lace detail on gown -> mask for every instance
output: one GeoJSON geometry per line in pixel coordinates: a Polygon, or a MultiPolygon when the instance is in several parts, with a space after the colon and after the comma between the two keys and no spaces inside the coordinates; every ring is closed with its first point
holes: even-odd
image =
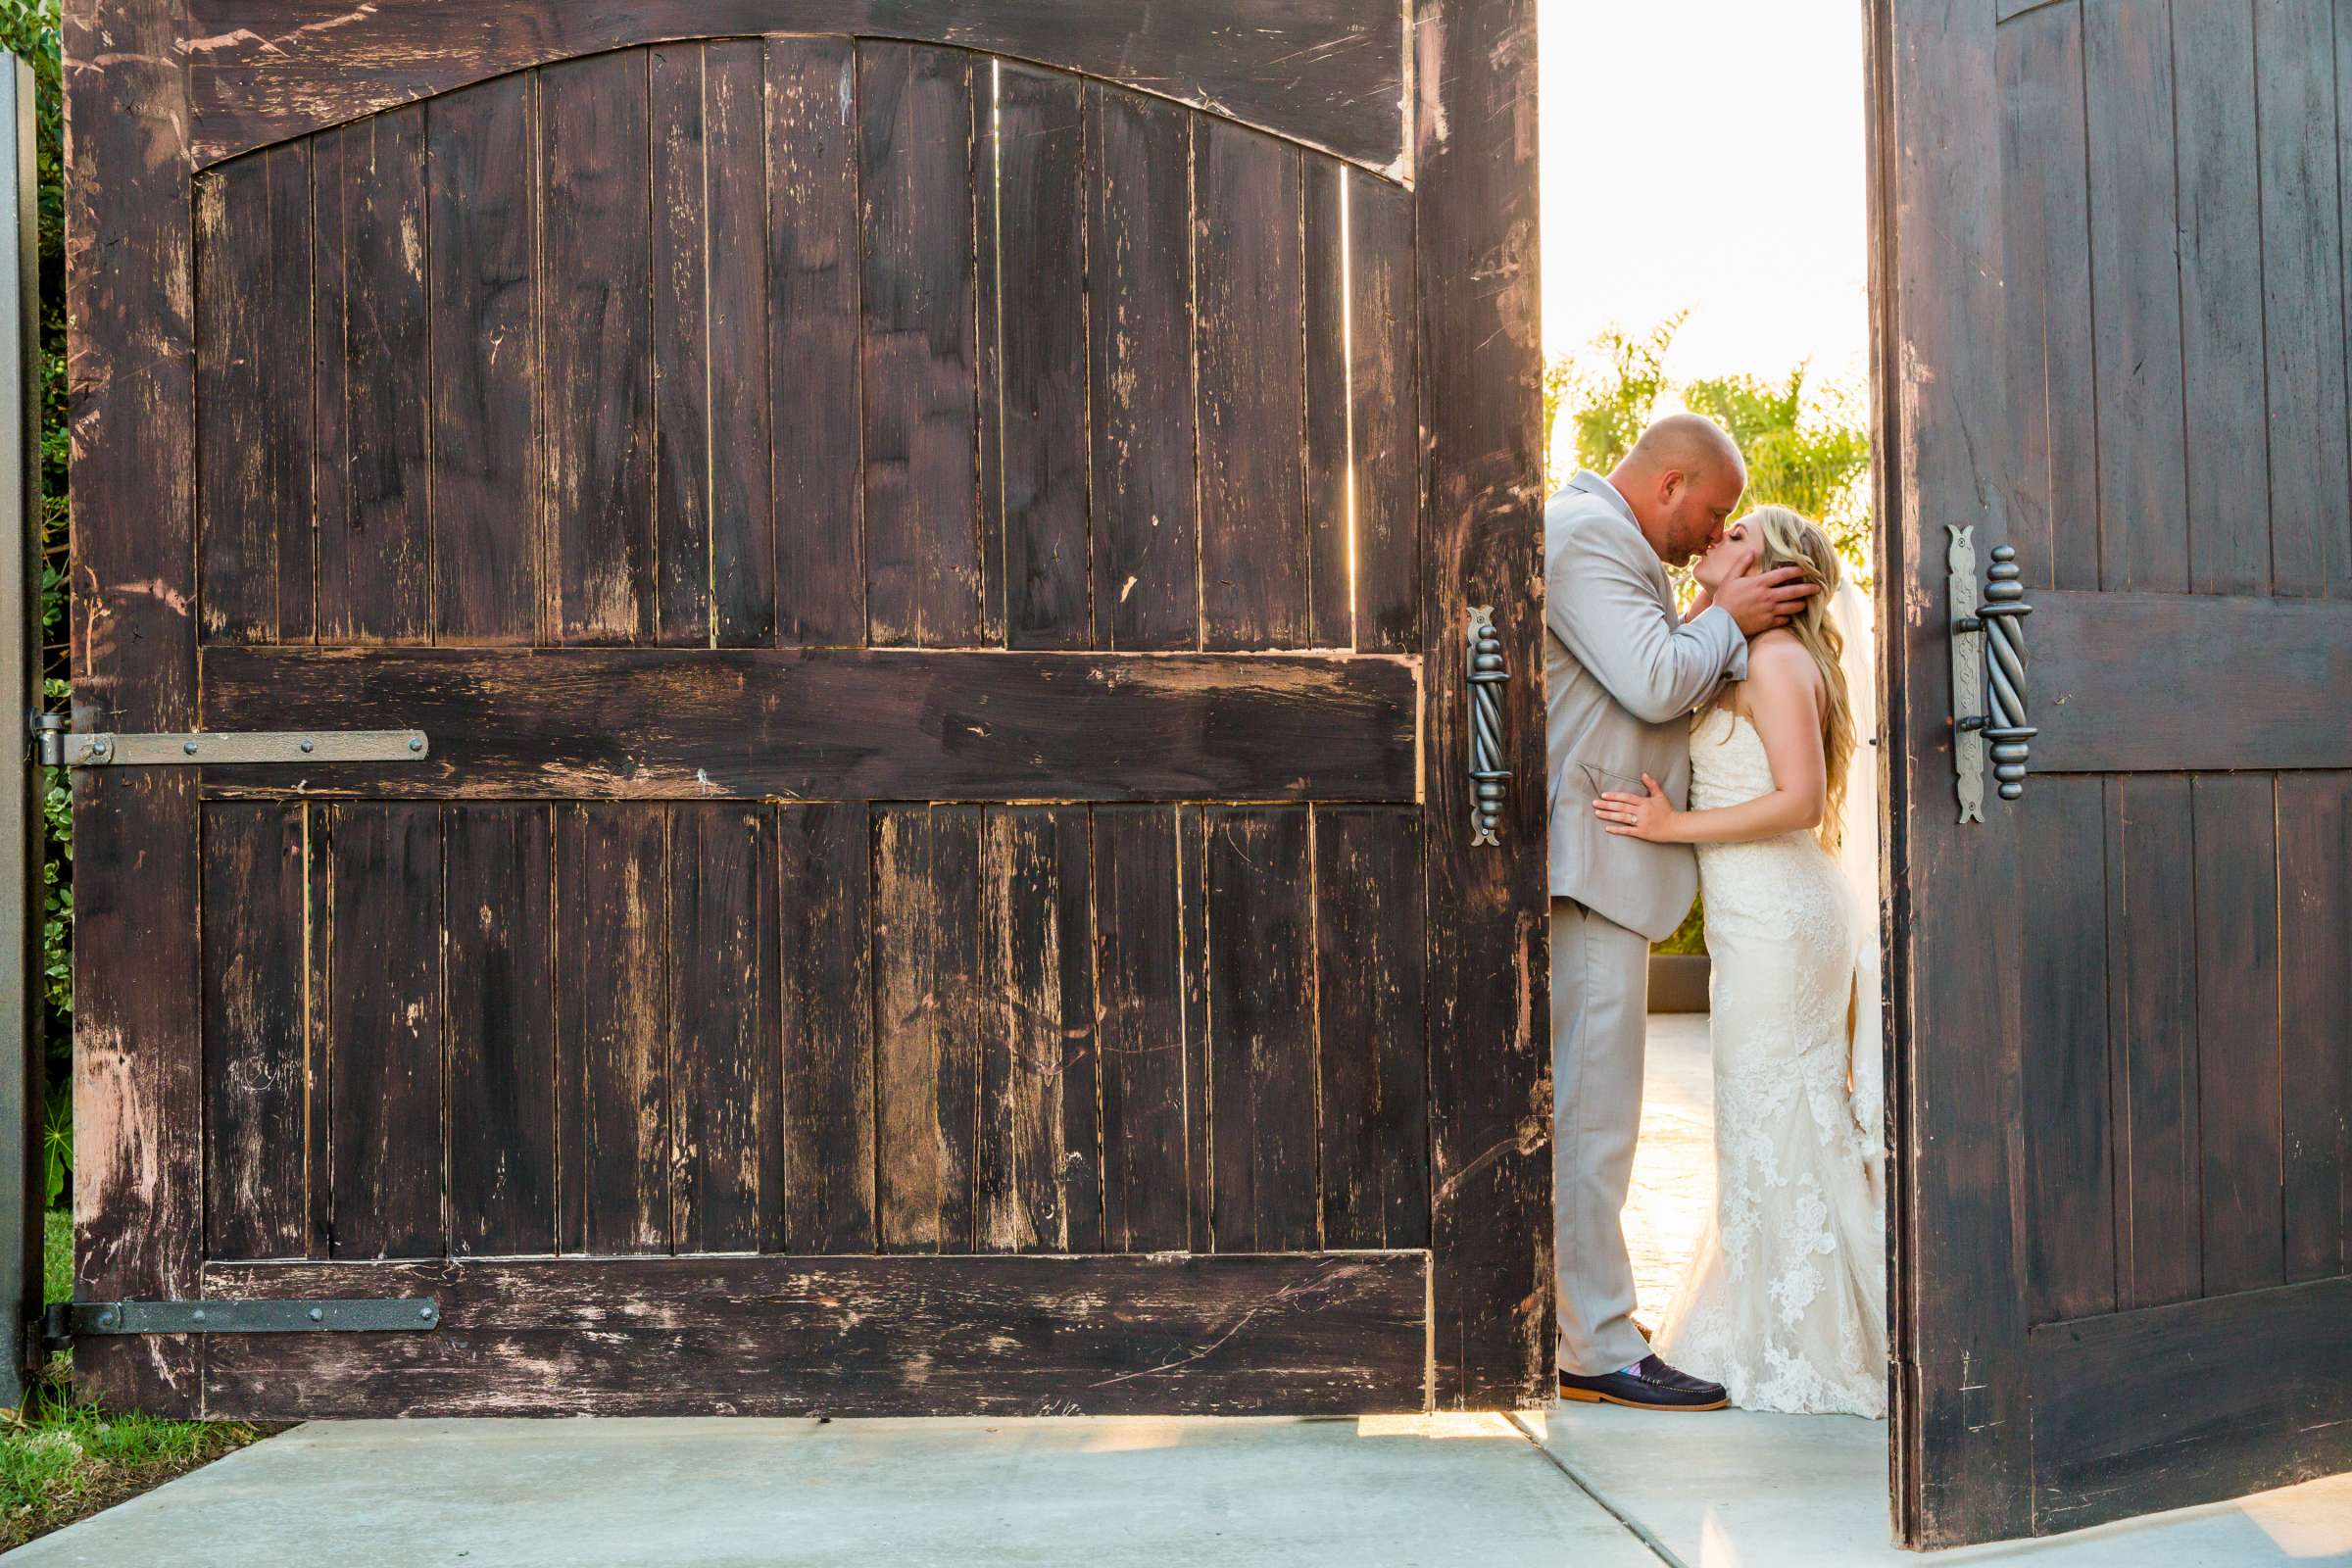
{"type": "MultiPolygon", "coordinates": [[[[1715,1077],[1717,1194],[1715,1211],[1658,1336],[1657,1351],[1684,1370],[1724,1383],[1734,1404],[1757,1410],[1886,1414],[1886,1317],[1883,1215],[1871,1175],[1871,1148],[1847,1099],[1849,1009],[1857,941],[1849,897],[1834,860],[1808,832],[1760,841],[1698,847],[1706,940],[1713,962],[1710,1028],[1715,1077]]],[[[1694,810],[1738,805],[1770,791],[1774,783],[1761,740],[1747,719],[1714,707],[1693,726],[1690,803],[1694,810]]]]}

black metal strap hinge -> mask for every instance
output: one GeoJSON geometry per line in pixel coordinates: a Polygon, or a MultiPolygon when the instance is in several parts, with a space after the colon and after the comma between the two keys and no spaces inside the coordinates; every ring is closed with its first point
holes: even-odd
{"type": "Polygon", "coordinates": [[[416,1298],[128,1300],[49,1304],[44,1323],[43,1345],[51,1350],[66,1348],[77,1336],[172,1334],[430,1331],[441,1325],[437,1300],[416,1298]]]}

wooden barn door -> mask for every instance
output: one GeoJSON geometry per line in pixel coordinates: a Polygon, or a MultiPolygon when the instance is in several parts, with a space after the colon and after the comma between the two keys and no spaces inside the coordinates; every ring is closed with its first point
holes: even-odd
{"type": "Polygon", "coordinates": [[[1896,1494],[1902,1533],[1926,1545],[2050,1532],[2244,1493],[2352,1466],[2352,1163],[2346,1143],[2352,1002],[2352,471],[2347,433],[2344,67],[2352,36],[2326,1],[1883,0],[1873,8],[1886,607],[1892,798],[1891,977],[1900,1082],[1896,1494]],[[1982,823],[1957,820],[1947,575],[1950,527],[1970,527],[1980,574],[2005,543],[2022,572],[2029,775],[2014,803],[1986,783],[1982,823]]]}
{"type": "Polygon", "coordinates": [[[422,758],[78,772],[77,1295],[81,1300],[430,1300],[424,1328],[82,1337],[76,1366],[93,1391],[142,1408],[247,1417],[534,1412],[1347,1411],[1521,1405],[1544,1397],[1549,1348],[1532,15],[1528,5],[1224,0],[1194,7],[659,0],[633,5],[75,0],[69,6],[77,731],[423,731],[422,758]],[[1467,671],[1472,607],[1491,607],[1502,655],[1499,843],[1474,844],[1467,671]]]}

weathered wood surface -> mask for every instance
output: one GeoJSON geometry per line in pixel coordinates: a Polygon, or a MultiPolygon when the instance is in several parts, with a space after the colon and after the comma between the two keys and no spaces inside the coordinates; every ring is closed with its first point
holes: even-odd
{"type": "Polygon", "coordinates": [[[1208,950],[1204,957],[1207,983],[1211,1233],[1218,1251],[1313,1251],[1321,1246],[1316,1092],[1318,1084],[1314,956],[1314,897],[1308,813],[1303,808],[1209,808],[1204,810],[1208,950]]]}
{"type": "Polygon", "coordinates": [[[2343,1044],[2352,1038],[2352,773],[2280,774],[2278,784],[2279,944],[2279,1069],[2283,1086],[2283,1197],[2286,1279],[2296,1283],[2352,1272],[2352,1060],[2343,1044]]]}
{"type": "Polygon", "coordinates": [[[1193,170],[1198,209],[1194,225],[1196,371],[1200,512],[1199,560],[1203,646],[1224,649],[1301,647],[1316,641],[1309,613],[1309,572],[1303,463],[1304,427],[1303,334],[1267,330],[1268,324],[1300,318],[1303,309],[1300,163],[1297,149],[1232,123],[1206,119],[1196,125],[1193,170]]]}
{"type": "Polygon", "coordinates": [[[994,485],[983,485],[983,503],[997,506],[1004,548],[1005,640],[1012,647],[1085,647],[1092,642],[1088,488],[1090,465],[1087,198],[1090,168],[1085,137],[1087,88],[1075,78],[1004,64],[995,74],[994,122],[986,143],[996,178],[978,181],[984,209],[978,233],[985,303],[980,313],[984,350],[996,356],[995,372],[981,377],[983,462],[994,456],[994,485]]]}
{"type": "Polygon", "coordinates": [[[434,1255],[444,1250],[444,1144],[441,996],[442,853],[439,807],[428,804],[345,803],[325,811],[328,903],[326,946],[331,984],[326,1011],[333,1096],[327,1130],[331,1175],[329,1255],[339,1258],[434,1255]]]}
{"type": "MultiPolygon", "coordinates": [[[[426,111],[427,197],[424,230],[432,355],[429,385],[434,639],[442,643],[528,644],[537,640],[537,529],[543,469],[533,459],[538,412],[539,297],[532,285],[539,254],[541,183],[536,164],[541,109],[530,78],[514,75],[446,95],[426,111]],[[473,520],[494,517],[504,526],[476,527],[473,520]]],[[[276,396],[271,407],[298,411],[300,399],[276,396]]]]}
{"type": "Polygon", "coordinates": [[[978,507],[978,360],[974,269],[974,72],[971,57],[959,51],[866,43],[858,49],[858,182],[863,252],[861,363],[863,503],[869,640],[877,645],[945,647],[1001,643],[1003,599],[1001,518],[978,507]]]}
{"type": "Polygon", "coordinates": [[[431,748],[421,763],[339,765],[332,774],[280,767],[207,768],[207,781],[264,789],[358,790],[378,795],[865,798],[1008,800],[1325,799],[1408,802],[1415,796],[1416,669],[1403,660],[1271,656],[1164,658],[1046,654],[962,655],[839,651],[346,651],[213,647],[205,657],[206,721],[221,729],[368,728],[384,715],[427,733],[431,748]]]}
{"type": "Polygon", "coordinates": [[[766,302],[773,481],[777,642],[786,645],[860,644],[867,631],[861,469],[851,458],[860,441],[861,401],[843,394],[859,362],[860,287],[856,50],[844,39],[772,39],[766,43],[768,298],[766,302]]]}
{"type": "Polygon", "coordinates": [[[1087,143],[1097,173],[1091,188],[1088,255],[1093,416],[1093,572],[1097,646],[1126,650],[1193,647],[1198,635],[1200,580],[1192,325],[1189,305],[1194,290],[1191,178],[1194,119],[1171,105],[1089,85],[1087,143]]]}
{"type": "Polygon", "coordinates": [[[1426,1398],[1427,1255],[1413,1250],[1300,1256],[887,1257],[516,1260],[401,1264],[208,1264],[204,1293],[223,1297],[431,1296],[441,1304],[441,1328],[429,1333],[216,1337],[208,1344],[205,1411],[215,1417],[370,1415],[743,1414],[769,1415],[1247,1413],[1345,1414],[1421,1409],[1426,1398]]]}
{"type": "Polygon", "coordinates": [[[1118,806],[1094,811],[1094,867],[1099,905],[1119,911],[1119,919],[1099,922],[1096,933],[1097,1046],[1102,1098],[1104,1249],[1119,1251],[1184,1250],[1190,1244],[1192,1183],[1188,1171],[1189,1088],[1205,1070],[1198,1055],[1203,1043],[1187,1025],[1182,916],[1188,903],[1180,874],[1179,822],[1175,811],[1118,806]]]}
{"type": "Polygon", "coordinates": [[[445,1027],[447,1036],[450,1252],[458,1256],[551,1251],[556,1248],[557,1179],[555,961],[555,808],[540,804],[455,806],[444,810],[445,898],[445,1027]]]}
{"type": "MultiPolygon", "coordinates": [[[[87,289],[89,467],[82,713],[118,728],[356,728],[385,710],[434,737],[423,762],[82,781],[91,952],[147,989],[91,976],[89,1022],[122,1025],[88,1135],[93,1285],[110,1295],[191,1295],[208,1218],[216,1265],[538,1258],[500,1287],[533,1308],[436,1338],[455,1360],[403,1365],[397,1346],[229,1347],[221,1383],[310,1410],[707,1408],[713,1371],[782,1408],[954,1409],[1357,1410],[1536,1399],[1547,1348],[1540,867],[1464,849],[1459,621],[1472,598],[1510,620],[1516,763],[1537,777],[1532,18],[1220,0],[1210,13],[873,2],[821,20],[866,37],[786,35],[801,0],[589,13],[218,3],[179,37],[87,66],[130,127],[102,157],[142,162],[94,205],[122,291],[87,289]],[[581,1313],[656,1311],[670,1253],[730,1254],[649,1342],[585,1327],[581,1313]],[[1078,1254],[1067,1295],[967,1275],[987,1252],[1078,1254]],[[782,1318],[739,1307],[787,1276],[808,1285],[782,1318]],[[1403,185],[1410,108],[1431,179],[1403,185]]],[[[188,1409],[203,1354],[164,1344],[92,1349],[102,1391],[188,1409]]],[[[1540,840],[1542,803],[1526,790],[1510,830],[1540,840]]]]}
{"type": "Polygon", "coordinates": [[[653,427],[652,140],[646,53],[620,52],[555,64],[539,74],[542,255],[534,284],[539,297],[543,462],[548,483],[542,487],[542,620],[550,639],[565,643],[622,644],[652,642],[657,617],[653,427]]]}
{"type": "Polygon", "coordinates": [[[2034,613],[2026,622],[2030,703],[2039,734],[2033,743],[2032,768],[2037,772],[2327,768],[2352,765],[2352,608],[2333,603],[2211,595],[2131,595],[2040,591],[2032,596],[2034,613]]]}
{"type": "MultiPolygon", "coordinates": [[[[73,453],[73,719],[80,729],[176,730],[196,721],[194,306],[188,111],[175,10],[155,0],[74,0],[62,15],[67,125],[67,319],[73,453]]],[[[203,1239],[204,1126],[198,905],[200,877],[197,781],[175,769],[139,777],[81,774],[74,779],[76,866],[74,1112],[75,1296],[81,1299],[179,1296],[196,1288],[203,1239]]],[[[186,1414],[198,1405],[195,1347],[127,1337],[91,1344],[74,1361],[78,1388],[119,1407],[186,1414]]]]}
{"type": "Polygon", "coordinates": [[[2346,1005],[2341,773],[2352,758],[2352,622],[2336,604],[2348,532],[2336,37],[2318,4],[2170,8],[2137,0],[1993,7],[1897,0],[1876,10],[1882,398],[1892,593],[1911,629],[1890,640],[1893,968],[1899,1033],[1896,1339],[1912,1348],[1897,1388],[1895,1483],[1904,1538],[1928,1545],[2064,1529],[2290,1480],[2343,1461],[2340,1413],[2309,1407],[2312,1380],[2341,1386],[2340,1353],[2315,1348],[2314,1312],[2344,1308],[2292,1283],[2335,1281],[2344,1264],[2345,1087],[2339,1046],[2346,1005]],[[1952,823],[1941,524],[2018,546],[2036,612],[2026,628],[2035,778],[1983,828],[1952,823]],[[2002,230],[2001,304],[1981,314],[1990,274],[1963,236],[2002,230]],[[2261,1344],[2277,1376],[2227,1386],[2230,1346],[2261,1344]],[[1986,136],[1998,137],[2000,179],[1984,181],[1986,136]]]}
{"type": "Polygon", "coordinates": [[[977,5],[948,0],[646,0],[623,9],[601,10],[543,0],[455,11],[435,0],[383,0],[356,11],[329,0],[205,0],[190,9],[189,103],[195,155],[202,164],[517,69],[578,55],[674,39],[827,31],[952,45],[1032,60],[1210,108],[1385,172],[1404,172],[1408,42],[1398,10],[1367,0],[1217,0],[1169,12],[1112,4],[1015,0],[977,5]]]}
{"type": "Polygon", "coordinates": [[[2035,1521],[2042,1531],[2066,1530],[2291,1484],[2352,1467],[2352,1280],[2337,1278],[2042,1326],[2031,1335],[2035,1521]],[[2248,1348],[2259,1346],[2265,1376],[2238,1377],[2248,1348]]]}
{"type": "Polygon", "coordinates": [[[873,898],[871,818],[863,803],[786,805],[777,809],[783,1068],[784,1250],[805,1252],[870,1250],[876,1247],[875,1069],[872,945],[873,898]]]}
{"type": "Polygon", "coordinates": [[[227,162],[199,178],[201,595],[206,641],[719,646],[1346,647],[1413,652],[1420,567],[1412,192],[1317,153],[1142,93],[956,49],[832,37],[681,41],[554,62],[227,162]]]}
{"type": "MultiPolygon", "coordinates": [[[[1944,596],[1947,525],[1977,526],[1980,545],[1996,535],[2007,467],[1995,434],[2008,429],[2000,280],[1981,253],[2000,231],[1999,82],[1991,8],[1976,0],[1889,0],[1872,10],[1875,369],[1881,417],[1877,494],[1883,556],[1879,583],[1892,920],[1886,981],[1897,1045],[1889,1110],[1893,1210],[1890,1315],[1904,1357],[1892,1388],[1898,1534],[1913,1544],[1936,1545],[2025,1534],[2032,1524],[2024,1281],[2020,1278],[2012,1182],[2025,1166],[2020,1072],[2022,945],[2019,921],[1985,921],[1984,911],[2017,907],[2020,863],[2017,834],[1955,824],[1947,724],[1950,680],[1944,596]]],[[[2112,128],[2092,124],[2093,159],[2099,155],[2112,128]]]]}
{"type": "Polygon", "coordinates": [[[1426,457],[1420,627],[1426,664],[1428,1018],[1437,1401],[1446,1407],[1489,1408],[1549,1403],[1553,1357],[1547,929],[1540,686],[1541,613],[1528,588],[1541,569],[1540,350],[1535,167],[1536,29],[1533,6],[1514,0],[1469,7],[1416,4],[1419,212],[1414,233],[1426,457]],[[1468,606],[1492,604],[1513,680],[1503,689],[1505,765],[1519,783],[1506,800],[1499,852],[1467,848],[1467,690],[1459,678],[1468,606]]]}
{"type": "Polygon", "coordinates": [[[310,1256],[312,1251],[307,1155],[310,1119],[326,1107],[323,1094],[316,1096],[303,998],[306,806],[224,803],[206,808],[203,827],[204,1015],[207,1101],[205,1248],[207,1256],[310,1256]]]}
{"type": "Polygon", "coordinates": [[[672,1248],[672,1128],[681,1103],[665,1038],[672,959],[667,919],[666,814],[613,803],[568,804],[558,809],[556,850],[557,1124],[559,1131],[559,1244],[565,1252],[665,1252],[672,1248]]]}

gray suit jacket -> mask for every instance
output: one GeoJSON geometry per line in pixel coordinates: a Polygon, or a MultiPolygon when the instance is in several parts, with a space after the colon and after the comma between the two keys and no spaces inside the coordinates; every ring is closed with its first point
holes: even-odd
{"type": "Polygon", "coordinates": [[[1655,776],[1680,809],[1689,802],[1689,716],[1726,679],[1745,679],[1748,645],[1730,613],[1714,607],[1685,625],[1679,621],[1667,576],[1623,498],[1604,476],[1585,469],[1549,499],[1545,514],[1546,625],[1545,654],[1550,891],[1654,941],[1671,933],[1689,910],[1697,884],[1693,850],[1607,834],[1590,804],[1609,789],[1642,793],[1642,773],[1655,776]]]}

